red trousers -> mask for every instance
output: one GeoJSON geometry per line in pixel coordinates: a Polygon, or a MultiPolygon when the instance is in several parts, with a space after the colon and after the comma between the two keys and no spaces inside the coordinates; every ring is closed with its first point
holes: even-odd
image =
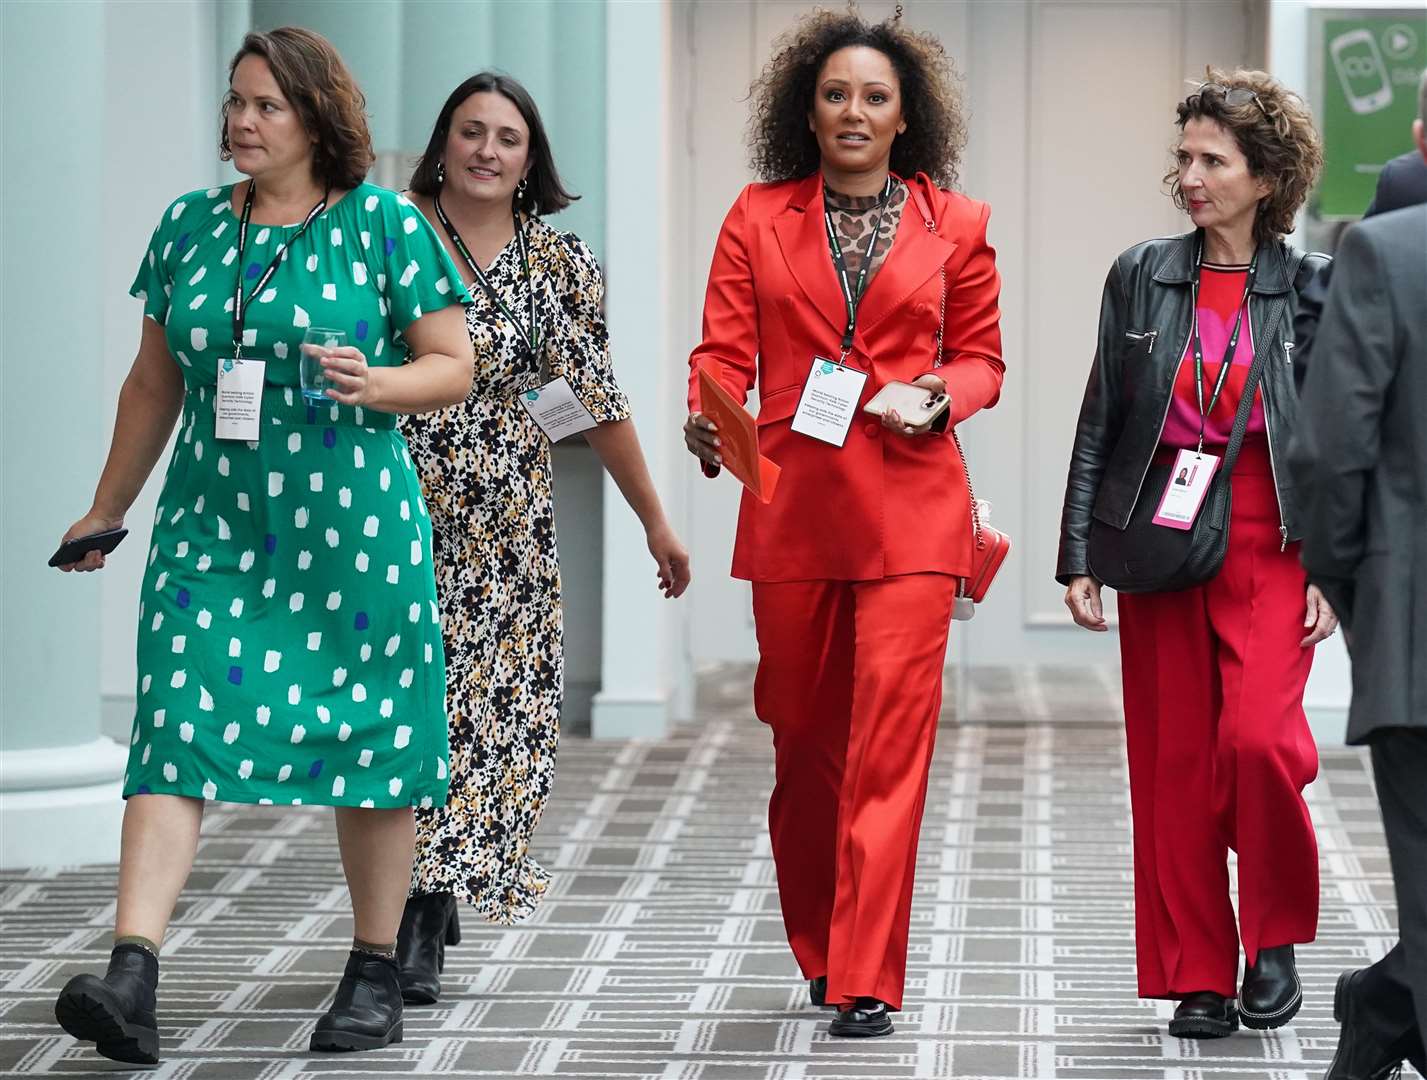
{"type": "Polygon", "coordinates": [[[760,657],[755,686],[755,712],[773,730],[776,780],[768,812],[785,930],[804,977],[827,976],[829,1005],[872,996],[899,1010],[902,1001],[916,855],[941,696],[942,674],[956,578],[939,574],[913,574],[860,582],[820,580],[753,584],[753,603],[760,657]]]}
{"type": "Polygon", "coordinates": [[[1313,650],[1303,648],[1306,582],[1295,544],[1282,551],[1276,498],[1267,450],[1261,440],[1246,445],[1232,478],[1233,500],[1227,557],[1219,575],[1201,586],[1180,592],[1119,596],[1120,633],[1134,838],[1135,913],[1139,995],[1151,998],[1179,998],[1203,990],[1236,997],[1239,939],[1250,964],[1260,949],[1312,941],[1316,932],[1319,890],[1316,838],[1302,791],[1317,774],[1317,752],[1301,705],[1313,650]],[[1238,853],[1239,919],[1231,903],[1227,858],[1230,848],[1238,853]]]}

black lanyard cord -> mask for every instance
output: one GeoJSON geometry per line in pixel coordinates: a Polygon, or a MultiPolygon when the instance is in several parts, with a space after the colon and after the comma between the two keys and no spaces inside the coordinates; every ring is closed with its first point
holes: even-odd
{"type": "Polygon", "coordinates": [[[233,299],[232,322],[233,347],[235,351],[235,359],[241,359],[242,341],[247,309],[255,297],[260,296],[288,251],[307,230],[317,216],[325,210],[330,194],[330,187],[309,212],[297,232],[288,240],[280,243],[273,257],[249,294],[247,300],[243,299],[244,262],[243,258],[257,182],[250,180],[239,223],[238,240],[237,275],[233,299]]]}
{"type": "Polygon", "coordinates": [[[1196,243],[1195,270],[1191,284],[1193,317],[1192,344],[1195,367],[1195,379],[1196,401],[1201,419],[1197,452],[1202,452],[1207,418],[1216,405],[1226,384],[1236,351],[1243,323],[1243,318],[1257,273],[1258,255],[1256,251],[1247,269],[1243,294],[1239,304],[1233,329],[1227,343],[1221,364],[1207,409],[1203,397],[1204,361],[1198,325],[1198,300],[1203,251],[1202,239],[1196,243]]]}
{"type": "Polygon", "coordinates": [[[515,235],[520,253],[528,301],[529,329],[525,327],[504,302],[495,286],[477,263],[457,230],[444,211],[438,194],[432,198],[438,219],[451,241],[473,274],[502,314],[511,322],[520,338],[534,355],[538,350],[540,336],[536,308],[536,302],[526,234],[517,210],[512,207],[515,235]]]}
{"type": "Polygon", "coordinates": [[[854,286],[850,277],[844,253],[838,238],[832,211],[827,205],[827,189],[824,185],[825,223],[831,252],[847,312],[847,323],[841,345],[841,363],[845,361],[852,347],[856,326],[857,311],[864,293],[876,245],[879,239],[886,210],[894,189],[894,178],[889,175],[878,203],[878,213],[854,286]]]}

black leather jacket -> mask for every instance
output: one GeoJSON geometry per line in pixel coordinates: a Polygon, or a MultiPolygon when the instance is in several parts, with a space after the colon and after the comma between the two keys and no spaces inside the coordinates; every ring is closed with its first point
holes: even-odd
{"type": "MultiPolygon", "coordinates": [[[[1079,418],[1066,487],[1056,578],[1063,584],[1088,573],[1086,550],[1092,516],[1119,529],[1127,525],[1158,444],[1192,328],[1191,286],[1196,233],[1142,242],[1121,254],[1110,268],[1102,297],[1096,351],[1079,418]]],[[[1259,245],[1259,268],[1248,305],[1256,339],[1273,296],[1287,294],[1284,318],[1274,329],[1260,383],[1284,542],[1300,539],[1302,516],[1286,461],[1297,413],[1297,387],[1302,376],[1293,363],[1293,328],[1301,291],[1332,263],[1328,255],[1303,253],[1278,240],[1259,245]]]]}

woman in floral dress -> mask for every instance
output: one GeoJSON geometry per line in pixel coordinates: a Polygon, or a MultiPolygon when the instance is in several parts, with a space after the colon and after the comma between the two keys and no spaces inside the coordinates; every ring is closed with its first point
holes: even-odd
{"type": "Polygon", "coordinates": [[[574,198],[561,185],[537,108],[524,87],[506,76],[483,73],[463,82],[445,102],[411,184],[413,200],[440,234],[473,295],[466,319],[477,357],[476,390],[460,405],[404,422],[431,513],[448,672],[451,767],[450,799],[446,807],[419,811],[417,865],[397,947],[406,1002],[434,1003],[446,944],[458,942],[457,900],[470,904],[488,921],[511,924],[531,914],[549,879],[528,850],[554,778],[563,674],[559,562],[555,539],[550,444],[564,429],[543,430],[525,405],[531,394],[562,378],[586,414],[583,432],[643,524],[664,595],[680,596],[689,582],[688,555],[666,520],[635,435],[627,399],[614,380],[602,307],[604,291],[600,266],[580,238],[554,229],[539,216],[560,210],[574,198]]]}

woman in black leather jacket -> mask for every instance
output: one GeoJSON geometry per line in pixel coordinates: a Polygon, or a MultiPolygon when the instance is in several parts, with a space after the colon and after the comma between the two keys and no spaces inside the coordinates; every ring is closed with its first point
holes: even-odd
{"type": "Polygon", "coordinates": [[[1077,625],[1106,631],[1090,528],[1124,530],[1138,501],[1155,499],[1156,529],[1194,521],[1197,498],[1224,457],[1256,349],[1264,356],[1234,471],[1227,552],[1218,572],[1204,583],[1176,591],[1120,593],[1119,611],[1134,838],[1136,933],[1140,996],[1178,1000],[1169,1033],[1198,1039],[1228,1035],[1238,1027],[1276,1028],[1290,1021],[1302,1003],[1292,946],[1314,939],[1318,912],[1317,845],[1302,791],[1317,773],[1317,754],[1301,703],[1315,644],[1335,631],[1336,617],[1298,564],[1301,512],[1284,460],[1297,413],[1292,328],[1299,292],[1329,264],[1325,256],[1303,254],[1282,241],[1322,165],[1321,144],[1305,104],[1261,71],[1208,72],[1208,80],[1177,106],[1176,167],[1164,178],[1195,231],[1134,246],[1115,259],[1103,293],[1096,354],[1080,415],[1067,485],[1057,575],[1077,625]],[[1239,911],[1236,921],[1227,870],[1229,849],[1238,852],[1239,911]],[[1240,940],[1246,957],[1243,984],[1236,992],[1240,940]],[[1189,484],[1172,483],[1187,467],[1189,484]]]}

